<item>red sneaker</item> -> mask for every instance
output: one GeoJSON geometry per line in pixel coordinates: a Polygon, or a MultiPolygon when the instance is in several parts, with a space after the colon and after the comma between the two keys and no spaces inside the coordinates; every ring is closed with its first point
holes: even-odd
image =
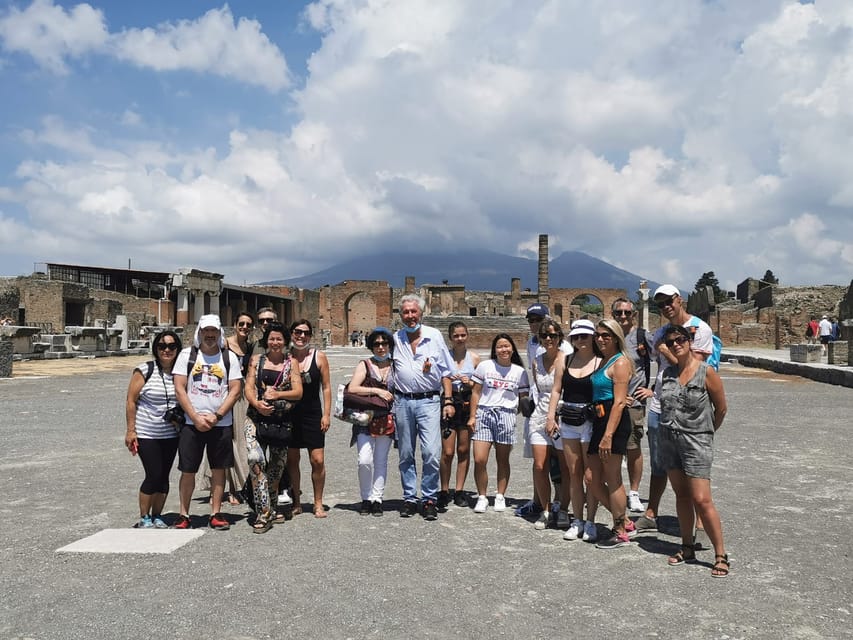
{"type": "Polygon", "coordinates": [[[191,523],[187,515],[180,515],[179,516],[173,525],[173,529],[188,529],[192,528],[191,523]]]}
{"type": "Polygon", "coordinates": [[[210,528],[217,530],[227,530],[230,528],[230,524],[228,520],[224,517],[222,513],[217,513],[210,516],[209,524],[210,528]]]}

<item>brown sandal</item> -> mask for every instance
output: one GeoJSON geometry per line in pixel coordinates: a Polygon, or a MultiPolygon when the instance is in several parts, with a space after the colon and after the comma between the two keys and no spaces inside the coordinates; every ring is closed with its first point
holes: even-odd
{"type": "Polygon", "coordinates": [[[730,562],[728,558],[728,554],[715,554],[715,560],[711,574],[713,578],[724,578],[728,576],[730,569],[730,562]]]}
{"type": "Polygon", "coordinates": [[[678,566],[684,564],[695,564],[696,560],[695,551],[693,545],[685,545],[681,544],[681,550],[668,558],[668,566],[678,566]]]}

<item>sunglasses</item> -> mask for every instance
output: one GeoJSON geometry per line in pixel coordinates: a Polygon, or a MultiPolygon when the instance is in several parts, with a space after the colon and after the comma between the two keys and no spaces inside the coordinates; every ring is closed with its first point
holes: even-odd
{"type": "Polygon", "coordinates": [[[687,338],[683,336],[677,336],[677,337],[670,339],[664,341],[664,344],[670,349],[677,344],[678,345],[683,345],[688,342],[687,338]]]}
{"type": "Polygon", "coordinates": [[[585,334],[577,334],[570,336],[570,340],[583,339],[591,338],[592,336],[589,334],[583,333],[585,334]]]}
{"type": "Polygon", "coordinates": [[[157,349],[160,351],[172,351],[177,350],[177,342],[162,342],[157,345],[157,349]]]}
{"type": "Polygon", "coordinates": [[[613,335],[609,333],[603,332],[597,332],[596,331],[595,336],[596,339],[600,339],[605,341],[609,341],[613,339],[613,335]]]}
{"type": "Polygon", "coordinates": [[[613,317],[622,316],[632,316],[634,312],[635,311],[627,310],[617,310],[613,311],[613,317]]]}
{"type": "Polygon", "coordinates": [[[544,340],[545,339],[557,340],[559,338],[559,334],[555,333],[539,333],[539,338],[544,340]]]}
{"type": "Polygon", "coordinates": [[[387,347],[390,343],[388,341],[382,340],[377,340],[373,342],[373,347],[383,346],[387,347]]]}
{"type": "Polygon", "coordinates": [[[252,328],[253,326],[253,322],[242,321],[237,323],[237,326],[242,328],[243,327],[252,328]]]}
{"type": "Polygon", "coordinates": [[[311,336],[312,334],[313,333],[309,330],[305,330],[301,329],[296,328],[298,329],[293,329],[292,334],[296,336],[311,336]]]}
{"type": "Polygon", "coordinates": [[[680,296],[674,295],[667,298],[655,299],[655,302],[658,307],[671,306],[676,298],[680,296]]]}
{"type": "Polygon", "coordinates": [[[264,317],[266,318],[258,318],[258,322],[262,324],[269,323],[274,321],[274,318],[268,318],[264,317]]]}

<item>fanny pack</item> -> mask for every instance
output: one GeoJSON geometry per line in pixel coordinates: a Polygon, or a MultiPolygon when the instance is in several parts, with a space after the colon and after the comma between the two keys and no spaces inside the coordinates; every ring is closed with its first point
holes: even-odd
{"type": "Polygon", "coordinates": [[[592,414],[590,404],[582,405],[571,405],[565,402],[560,410],[560,417],[563,422],[571,426],[580,426],[592,418],[592,414]]]}

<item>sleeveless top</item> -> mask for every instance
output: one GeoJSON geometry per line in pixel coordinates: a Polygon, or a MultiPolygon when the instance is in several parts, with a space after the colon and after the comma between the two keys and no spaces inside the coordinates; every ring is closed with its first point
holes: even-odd
{"type": "Polygon", "coordinates": [[[700,361],[697,370],[691,379],[684,386],[679,382],[677,366],[670,366],[664,372],[661,384],[661,410],[660,425],[671,430],[699,434],[713,434],[714,409],[709,397],[705,383],[708,364],[700,361]]]}
{"type": "Polygon", "coordinates": [[[311,361],[307,371],[302,372],[303,392],[301,400],[297,403],[292,412],[292,416],[295,424],[304,427],[315,427],[319,430],[321,418],[323,414],[321,396],[321,373],[316,360],[317,353],[316,349],[312,349],[310,356],[311,361]],[[311,379],[307,383],[306,379],[311,379]]]}
{"type": "Polygon", "coordinates": [[[571,356],[567,356],[563,377],[562,386],[562,398],[564,402],[576,404],[587,404],[592,401],[593,394],[593,390],[591,378],[592,374],[579,378],[573,377],[569,371],[569,367],[571,360],[571,356]]]}
{"type": "Polygon", "coordinates": [[[555,361],[550,372],[545,370],[544,359],[544,352],[535,357],[532,369],[533,371],[533,380],[537,390],[537,399],[534,411],[534,415],[547,415],[549,406],[551,392],[553,388],[554,380],[555,361]]]}
{"type": "MultiPolygon", "coordinates": [[[[466,354],[461,364],[461,366],[453,361],[456,366],[453,374],[460,375],[464,375],[471,378],[475,370],[470,354],[470,350],[466,350],[466,354]]],[[[455,379],[452,380],[452,385],[453,395],[466,398],[470,396],[471,391],[470,387],[463,388],[461,380],[455,379]]],[[[451,351],[451,359],[453,355],[451,351]]]]}
{"type": "Polygon", "coordinates": [[[592,390],[592,399],[597,402],[611,400],[614,398],[613,391],[613,381],[606,376],[606,372],[613,364],[617,359],[623,355],[622,353],[617,353],[608,360],[606,364],[595,371],[591,374],[592,390]]]}
{"type": "MultiPolygon", "coordinates": [[[[292,362],[290,358],[286,357],[281,371],[264,368],[260,370],[259,375],[256,379],[256,390],[258,385],[257,380],[260,380],[262,388],[275,386],[277,382],[279,390],[291,389],[290,377],[291,379],[292,362]]],[[[254,408],[250,406],[247,414],[254,419],[260,419],[265,423],[282,424],[290,422],[291,418],[290,414],[281,415],[274,413],[269,416],[261,416],[254,408]]],[[[258,390],[259,395],[263,394],[258,390]]]]}
{"type": "MultiPolygon", "coordinates": [[[[174,389],[172,374],[163,372],[155,363],[153,372],[140,391],[137,403],[135,425],[138,438],[157,439],[178,438],[178,433],[174,426],[165,420],[165,414],[168,408],[172,408],[178,405],[174,389]]],[[[147,364],[142,364],[135,368],[144,375],[147,373],[147,364]]]]}

